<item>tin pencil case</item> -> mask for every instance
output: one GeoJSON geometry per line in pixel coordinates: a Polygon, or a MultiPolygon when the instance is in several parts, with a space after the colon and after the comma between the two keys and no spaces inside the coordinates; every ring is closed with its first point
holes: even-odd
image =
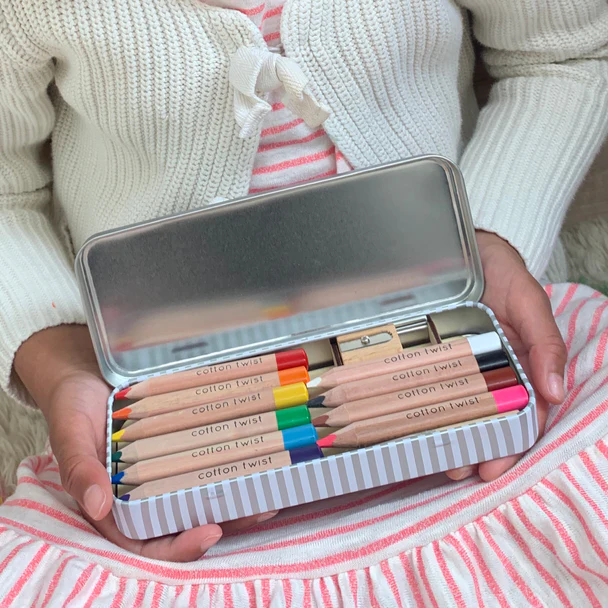
{"type": "Polygon", "coordinates": [[[221,522],[261,512],[308,503],[529,450],[538,437],[535,394],[491,310],[478,302],[483,292],[483,275],[462,177],[456,166],[442,157],[426,156],[376,167],[114,230],[91,237],[77,255],[76,269],[91,334],[102,373],[115,388],[108,402],[107,469],[112,474],[112,412],[116,392],[150,377],[297,347],[306,349],[312,370],[337,364],[335,342],[338,337],[394,323],[404,347],[496,330],[512,368],[529,393],[529,404],[519,412],[423,433],[369,447],[334,454],[321,459],[129,502],[116,498],[112,509],[119,529],[128,537],[142,539],[173,533],[208,522],[221,522]]]}

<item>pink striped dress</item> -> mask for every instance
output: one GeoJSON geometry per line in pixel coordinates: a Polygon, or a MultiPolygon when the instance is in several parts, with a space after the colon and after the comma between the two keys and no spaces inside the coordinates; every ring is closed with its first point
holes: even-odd
{"type": "MultiPolygon", "coordinates": [[[[197,563],[177,564],[155,561],[125,552],[99,535],[82,517],[75,502],[62,490],[58,469],[51,453],[26,459],[19,468],[17,491],[0,506],[0,608],[65,606],[92,607],[286,607],[501,606],[529,606],[599,607],[608,606],[608,299],[587,287],[567,284],[546,286],[568,348],[567,395],[564,405],[552,409],[544,438],[509,472],[490,484],[476,478],[454,483],[441,474],[288,510],[254,529],[223,540],[197,563]]],[[[310,129],[281,105],[278,93],[271,98],[272,112],[265,117],[251,184],[252,193],[349,170],[322,129],[310,129]]],[[[282,0],[215,0],[222,7],[238,9],[256,21],[269,45],[278,44],[282,0]]]]}

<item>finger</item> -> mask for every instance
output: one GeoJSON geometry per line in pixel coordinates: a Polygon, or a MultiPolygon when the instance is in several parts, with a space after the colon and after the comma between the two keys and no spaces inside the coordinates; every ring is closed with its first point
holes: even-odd
{"type": "Polygon", "coordinates": [[[514,326],[518,328],[518,333],[528,353],[530,366],[532,374],[531,379],[536,390],[550,403],[559,404],[564,400],[564,371],[567,358],[566,348],[552,313],[550,302],[545,292],[535,280],[529,279],[525,284],[520,300],[513,313],[514,326]]]}
{"type": "Polygon", "coordinates": [[[149,559],[174,562],[189,562],[197,560],[205,554],[211,547],[217,543],[222,536],[222,528],[216,524],[208,524],[191,529],[178,534],[149,540],[136,540],[127,538],[119,531],[111,513],[102,520],[94,523],[95,527],[111,542],[130,552],[149,559]]]}
{"type": "MultiPolygon", "coordinates": [[[[518,454],[479,464],[479,475],[482,480],[487,481],[493,481],[499,477],[515,465],[524,454],[518,454]]],[[[538,425],[539,429],[539,437],[543,434],[548,414],[548,403],[539,395],[536,400],[538,425]]]]}
{"type": "Polygon", "coordinates": [[[476,474],[478,466],[476,465],[468,465],[447,471],[446,470],[446,475],[451,479],[455,481],[463,480],[476,474]]]}
{"type": "Polygon", "coordinates": [[[231,535],[252,527],[270,519],[277,515],[278,511],[273,511],[251,516],[228,522],[222,523],[221,526],[225,535],[231,535]]]}
{"type": "Polygon", "coordinates": [[[100,461],[96,449],[95,434],[91,426],[91,422],[88,416],[75,412],[70,412],[69,424],[64,424],[63,420],[49,429],[54,452],[58,462],[63,486],[66,490],[79,504],[92,520],[99,520],[103,518],[109,513],[112,503],[112,490],[110,481],[107,471],[100,461]]]}

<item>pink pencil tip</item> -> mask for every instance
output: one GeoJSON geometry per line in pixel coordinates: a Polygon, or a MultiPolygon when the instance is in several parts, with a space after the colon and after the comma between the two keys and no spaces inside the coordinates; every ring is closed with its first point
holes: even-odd
{"type": "Polygon", "coordinates": [[[327,436],[318,440],[317,441],[317,445],[322,448],[331,448],[336,439],[336,435],[335,434],[331,434],[327,436]]]}
{"type": "Polygon", "coordinates": [[[115,394],[114,398],[118,400],[126,399],[127,398],[127,394],[130,392],[131,388],[132,387],[128,387],[120,391],[115,394]]]}

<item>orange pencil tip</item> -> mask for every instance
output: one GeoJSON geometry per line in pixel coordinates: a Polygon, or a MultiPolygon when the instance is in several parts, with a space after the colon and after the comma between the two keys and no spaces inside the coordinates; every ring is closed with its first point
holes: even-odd
{"type": "Polygon", "coordinates": [[[311,421],[314,426],[317,427],[322,427],[326,426],[326,422],[328,418],[328,415],[323,415],[315,418],[311,421]]]}
{"type": "Polygon", "coordinates": [[[118,400],[126,399],[127,398],[127,394],[130,392],[131,388],[132,387],[128,387],[120,391],[115,394],[114,398],[118,400]]]}
{"type": "Polygon", "coordinates": [[[327,436],[318,440],[317,441],[317,445],[322,448],[328,448],[332,447],[336,439],[336,435],[335,434],[331,434],[327,436]]]}
{"type": "Polygon", "coordinates": [[[112,419],[117,420],[127,420],[132,410],[129,408],[123,408],[120,410],[116,411],[112,413],[112,419]]]}

